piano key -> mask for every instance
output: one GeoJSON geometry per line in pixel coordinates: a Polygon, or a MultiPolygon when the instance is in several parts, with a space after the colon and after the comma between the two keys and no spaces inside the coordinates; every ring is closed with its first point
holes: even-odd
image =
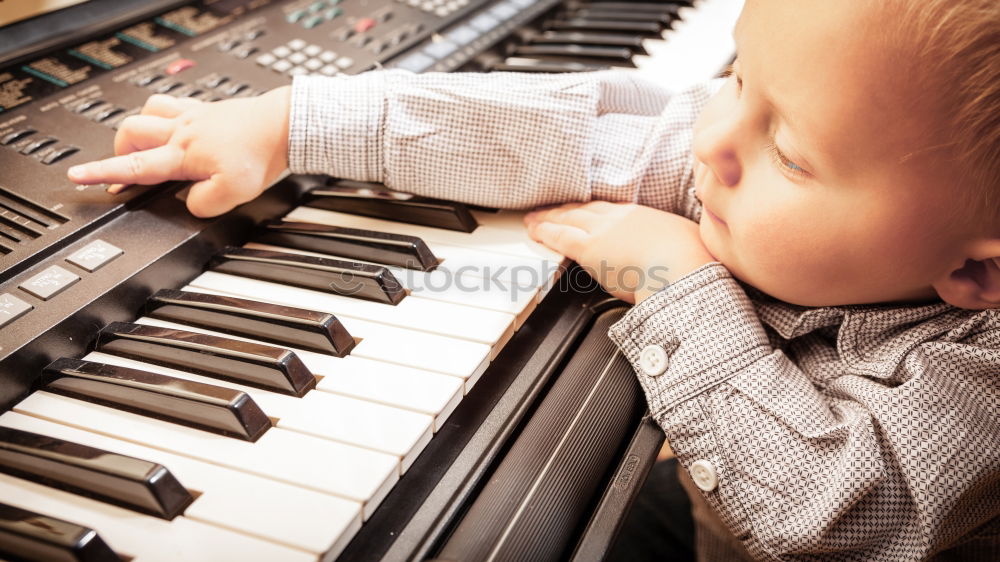
{"type": "Polygon", "coordinates": [[[61,518],[78,521],[84,521],[98,532],[118,554],[131,558],[133,562],[175,562],[179,560],[194,562],[207,562],[221,560],[272,562],[276,560],[291,562],[315,562],[315,557],[305,552],[251,537],[232,531],[182,517],[169,521],[130,512],[121,508],[0,473],[0,496],[7,503],[23,509],[48,513],[58,513],[61,518]]]}
{"type": "Polygon", "coordinates": [[[248,395],[215,385],[194,383],[147,372],[62,357],[45,368],[40,380],[42,388],[48,391],[92,401],[125,410],[155,416],[173,423],[182,424],[249,441],[257,440],[271,425],[270,421],[248,395]]]}
{"type": "Polygon", "coordinates": [[[185,510],[183,517],[234,530],[276,543],[332,558],[338,554],[361,526],[361,503],[245,473],[61,424],[8,411],[0,417],[0,427],[15,428],[110,451],[116,454],[155,459],[170,468],[177,477],[199,493],[197,500],[185,510]]]}
{"type": "Polygon", "coordinates": [[[85,562],[121,562],[119,558],[93,529],[87,527],[3,503],[0,503],[0,557],[18,560],[51,560],[85,562]]]}
{"type": "Polygon", "coordinates": [[[656,22],[662,27],[668,27],[676,17],[676,12],[666,11],[662,12],[642,11],[631,12],[601,9],[587,8],[583,8],[565,12],[564,17],[568,19],[582,19],[633,22],[656,22]]]}
{"type": "Polygon", "coordinates": [[[207,335],[189,331],[115,322],[99,331],[96,347],[99,351],[134,358],[143,361],[196,372],[210,376],[230,380],[295,396],[302,396],[316,385],[316,378],[295,354],[279,347],[249,343],[221,336],[207,335]]]}
{"type": "Polygon", "coordinates": [[[439,261],[422,240],[417,237],[398,234],[309,223],[278,221],[267,221],[261,225],[258,234],[253,238],[259,242],[335,255],[347,258],[424,271],[429,271],[436,267],[439,261]]]}
{"type": "Polygon", "coordinates": [[[563,45],[555,44],[534,44],[516,46],[511,54],[515,56],[534,57],[542,57],[549,56],[606,59],[602,62],[610,64],[619,63],[631,65],[632,51],[627,48],[570,44],[563,45]]]}
{"type": "Polygon", "coordinates": [[[561,62],[523,57],[511,57],[501,62],[489,64],[486,70],[500,72],[529,72],[552,73],[593,72],[607,70],[612,67],[607,64],[584,63],[578,62],[561,62]]]}
{"type": "Polygon", "coordinates": [[[44,484],[58,487],[144,513],[171,520],[181,513],[194,499],[168,469],[154,462],[118,455],[91,447],[14,429],[0,428],[0,471],[44,484]]]}
{"type": "Polygon", "coordinates": [[[355,340],[334,315],[301,308],[276,305],[247,299],[165,289],[157,292],[147,300],[145,311],[149,316],[212,329],[228,335],[240,335],[272,343],[327,353],[340,357],[346,355],[355,345],[355,340]]]}
{"type": "Polygon", "coordinates": [[[587,9],[610,12],[623,13],[651,13],[658,14],[662,13],[667,14],[678,15],[684,7],[681,2],[673,2],[668,4],[639,2],[610,2],[599,1],[595,2],[569,2],[567,5],[568,9],[587,9]]]}
{"type": "Polygon", "coordinates": [[[616,31],[633,33],[655,37],[660,35],[661,25],[655,22],[637,21],[626,21],[603,19],[573,18],[549,20],[544,24],[547,29],[556,30],[616,31]]]}
{"type": "Polygon", "coordinates": [[[297,486],[331,494],[363,503],[363,516],[366,520],[399,478],[399,459],[391,455],[279,428],[272,428],[254,443],[226,438],[213,433],[190,428],[76,399],[43,391],[35,391],[13,407],[15,412],[72,426],[112,437],[297,486]]]}
{"type": "MultiPolygon", "coordinates": [[[[434,416],[434,431],[438,430],[464,394],[462,378],[455,376],[352,356],[342,358],[300,349],[292,349],[320,380],[316,389],[406,409],[434,416]]],[[[202,328],[186,326],[153,318],[138,318],[137,323],[173,328],[180,328],[207,333],[214,333],[202,328]]]]}
{"type": "MultiPolygon", "coordinates": [[[[423,414],[335,394],[322,392],[312,392],[300,398],[292,397],[226,381],[219,384],[236,391],[247,393],[275,423],[278,427],[394,455],[401,461],[401,470],[405,472],[432,437],[432,417],[423,414]]],[[[206,384],[210,379],[184,370],[174,369],[126,358],[95,352],[87,355],[86,360],[128,368],[146,370],[179,379],[206,384]]]]}
{"type": "Polygon", "coordinates": [[[395,305],[404,298],[405,292],[396,279],[383,267],[348,261],[230,247],[222,250],[212,258],[209,267],[215,271],[259,279],[357,298],[395,305]]]}
{"type": "Polygon", "coordinates": [[[437,242],[470,248],[490,255],[494,253],[535,258],[540,258],[551,262],[562,263],[563,257],[556,252],[531,239],[525,227],[517,231],[512,229],[492,227],[484,225],[469,233],[458,232],[413,225],[403,225],[391,221],[342,213],[305,206],[300,206],[285,216],[285,220],[312,222],[411,234],[424,240],[438,256],[446,260],[446,256],[441,255],[432,243],[437,242]]]}
{"type": "MultiPolygon", "coordinates": [[[[626,47],[635,52],[643,51],[643,39],[638,36],[622,34],[593,32],[587,32],[571,31],[567,32],[551,31],[547,31],[531,36],[527,42],[534,44],[547,44],[551,43],[560,44],[575,44],[598,45],[626,47]]],[[[473,211],[473,216],[481,221],[479,213],[473,211]]]]}
{"type": "Polygon", "coordinates": [[[206,271],[189,283],[196,289],[209,289],[244,298],[253,298],[284,305],[295,306],[307,305],[312,309],[336,314],[343,322],[348,318],[357,318],[485,344],[499,351],[512,335],[514,318],[512,314],[424,299],[407,298],[395,306],[336,295],[265,281],[210,271],[206,271]]]}
{"type": "MultiPolygon", "coordinates": [[[[538,292],[533,283],[526,288],[512,282],[505,282],[498,279],[489,279],[477,274],[466,275],[464,270],[455,275],[450,268],[426,272],[421,272],[393,267],[387,267],[408,292],[410,297],[422,298],[510,313],[515,316],[515,330],[521,326],[537,303],[535,298],[538,292]]],[[[247,248],[326,256],[324,254],[295,249],[256,243],[247,243],[247,248]]]]}
{"type": "Polygon", "coordinates": [[[473,232],[477,227],[477,223],[470,213],[467,206],[461,203],[421,197],[387,190],[381,185],[340,179],[336,186],[315,188],[306,194],[303,201],[310,206],[347,213],[379,218],[406,223],[463,232],[473,232]]]}

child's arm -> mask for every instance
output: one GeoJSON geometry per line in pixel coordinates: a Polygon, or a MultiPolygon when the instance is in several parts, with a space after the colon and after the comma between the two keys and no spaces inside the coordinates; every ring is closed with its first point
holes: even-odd
{"type": "Polygon", "coordinates": [[[216,215],[255,196],[280,174],[285,155],[292,172],[323,173],[345,178],[382,182],[391,187],[424,195],[505,207],[530,207],[546,203],[600,199],[636,202],[685,213],[693,200],[687,191],[691,129],[697,110],[711,92],[707,87],[674,96],[619,72],[548,76],[502,73],[483,75],[440,74],[416,75],[391,70],[338,79],[297,78],[290,92],[283,88],[259,98],[170,108],[146,108],[151,117],[125,119],[115,144],[120,153],[140,154],[105,164],[74,167],[69,178],[80,183],[153,183],[168,178],[202,181],[188,204],[197,215],[216,215]],[[147,152],[154,153],[154,174],[145,170],[147,152]]]}
{"type": "Polygon", "coordinates": [[[1000,515],[1000,421],[996,415],[1000,402],[1000,317],[990,312],[957,311],[946,305],[835,308],[808,310],[759,297],[755,302],[723,266],[700,253],[696,230],[681,217],[638,207],[593,203],[532,213],[527,219],[534,235],[590,268],[603,283],[621,281],[605,272],[666,263],[668,286],[648,297],[635,292],[638,303],[609,333],[635,368],[655,420],[710,505],[756,558],[774,560],[823,557],[864,560],[922,560],[963,540],[995,533],[1000,515]],[[980,531],[992,519],[992,531],[980,531]]]}

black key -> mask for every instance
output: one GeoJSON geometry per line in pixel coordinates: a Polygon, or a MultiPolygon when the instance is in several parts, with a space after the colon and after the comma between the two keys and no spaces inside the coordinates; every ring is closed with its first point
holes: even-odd
{"type": "Polygon", "coordinates": [[[215,271],[348,296],[396,305],[405,295],[405,290],[388,269],[380,266],[349,261],[263,250],[229,247],[212,257],[211,269],[215,271]]]}
{"type": "Polygon", "coordinates": [[[629,32],[651,36],[660,36],[661,26],[656,22],[640,22],[579,18],[571,18],[569,19],[559,19],[546,22],[545,27],[552,30],[592,30],[629,32]]]}
{"type": "Polygon", "coordinates": [[[124,367],[62,357],[46,367],[41,378],[41,389],[131,412],[146,415],[216,433],[255,442],[272,424],[253,399],[244,392],[124,367]]]}
{"type": "Polygon", "coordinates": [[[605,64],[591,64],[576,62],[562,62],[533,59],[526,59],[515,62],[507,61],[491,65],[488,70],[495,71],[523,72],[559,73],[578,72],[587,72],[605,70],[610,67],[605,64]]]}
{"type": "Polygon", "coordinates": [[[117,322],[107,325],[98,335],[96,351],[119,355],[184,371],[189,371],[300,397],[315,386],[317,380],[294,352],[282,348],[171,328],[117,322]]]}
{"type": "Polygon", "coordinates": [[[305,250],[423,271],[430,271],[438,265],[439,260],[419,237],[390,233],[302,222],[275,221],[264,222],[259,228],[256,240],[261,242],[305,250]]]}
{"type": "Polygon", "coordinates": [[[608,10],[602,10],[587,8],[566,12],[563,17],[570,18],[579,18],[601,20],[635,22],[653,22],[657,23],[662,27],[669,27],[674,17],[668,14],[645,12],[631,12],[608,10]]]}
{"type": "Polygon", "coordinates": [[[308,192],[303,203],[308,206],[408,223],[464,232],[473,232],[478,224],[465,204],[416,196],[388,191],[379,185],[341,180],[335,187],[316,188],[308,192]]]}
{"type": "Polygon", "coordinates": [[[18,560],[45,560],[75,562],[120,562],[121,560],[93,529],[9,505],[0,503],[0,557],[18,560]]]}
{"type": "Polygon", "coordinates": [[[591,46],[571,44],[567,45],[542,44],[538,45],[521,45],[514,48],[513,56],[533,57],[544,56],[583,57],[608,59],[610,62],[631,64],[632,52],[627,48],[617,47],[591,46]]]}
{"type": "Polygon", "coordinates": [[[168,520],[180,515],[193,500],[192,496],[177,480],[169,470],[160,464],[60,439],[11,428],[0,427],[0,471],[22,478],[89,497],[168,520]]]}
{"type": "Polygon", "coordinates": [[[638,13],[643,12],[647,13],[666,14],[677,16],[679,13],[680,4],[690,4],[690,2],[674,2],[669,4],[638,2],[626,2],[598,1],[596,2],[571,2],[569,7],[581,9],[590,9],[598,11],[638,13]]]}
{"type": "Polygon", "coordinates": [[[160,290],[147,301],[146,314],[153,317],[206,328],[232,334],[343,357],[355,346],[355,340],[337,318],[332,314],[232,297],[173,290],[160,290]]]}
{"type": "Polygon", "coordinates": [[[609,33],[585,32],[565,32],[547,31],[541,34],[531,37],[529,42],[533,44],[574,44],[597,45],[626,47],[637,53],[644,52],[643,38],[632,35],[609,33]]]}

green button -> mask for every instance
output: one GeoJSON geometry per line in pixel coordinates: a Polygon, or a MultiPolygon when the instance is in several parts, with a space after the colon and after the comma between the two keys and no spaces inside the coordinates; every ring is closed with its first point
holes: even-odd
{"type": "Polygon", "coordinates": [[[327,5],[325,1],[318,1],[311,4],[308,8],[308,10],[313,13],[316,13],[324,9],[327,5]]]}
{"type": "Polygon", "coordinates": [[[304,20],[302,25],[307,29],[310,29],[315,27],[324,21],[323,17],[317,16],[312,16],[305,20],[304,20]]]}
{"type": "Polygon", "coordinates": [[[337,7],[338,8],[333,8],[326,11],[325,16],[327,20],[331,20],[344,13],[341,8],[337,7]]]}
{"type": "Polygon", "coordinates": [[[287,14],[286,19],[289,23],[295,23],[302,19],[307,13],[303,10],[297,10],[287,14]]]}

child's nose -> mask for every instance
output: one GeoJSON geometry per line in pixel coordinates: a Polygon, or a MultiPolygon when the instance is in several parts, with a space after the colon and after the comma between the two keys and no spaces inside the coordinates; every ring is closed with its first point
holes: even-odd
{"type": "Polygon", "coordinates": [[[719,123],[700,127],[694,139],[694,153],[697,159],[707,166],[718,182],[726,186],[736,186],[741,180],[742,168],[737,150],[736,135],[733,127],[725,123],[719,123]]]}

